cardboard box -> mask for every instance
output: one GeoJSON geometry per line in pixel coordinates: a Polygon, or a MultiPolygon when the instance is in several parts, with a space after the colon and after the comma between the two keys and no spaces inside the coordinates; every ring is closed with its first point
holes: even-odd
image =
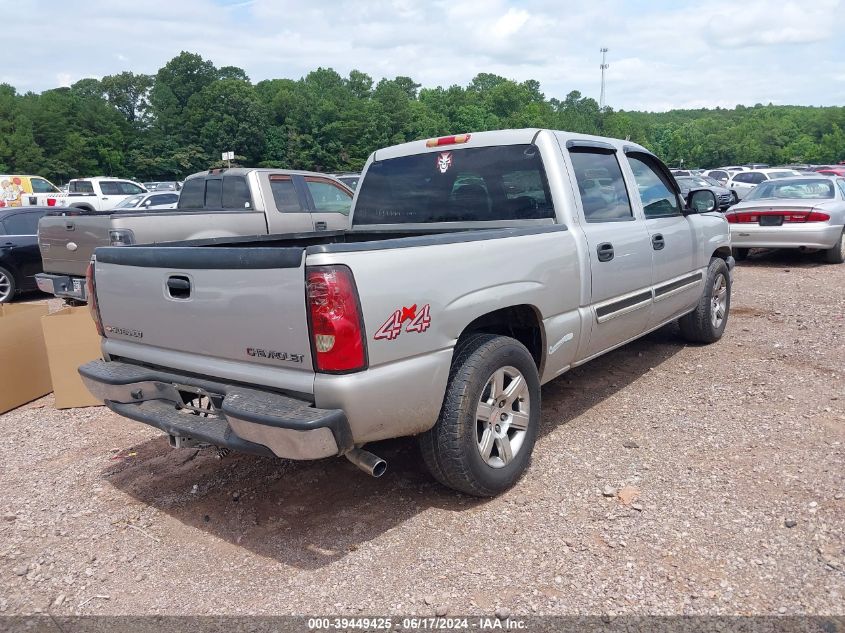
{"type": "Polygon", "coordinates": [[[47,303],[28,303],[26,304],[0,304],[0,414],[4,413],[45,395],[51,391],[51,381],[44,339],[42,333],[41,320],[48,312],[47,303]]]}
{"type": "Polygon", "coordinates": [[[92,360],[101,358],[100,339],[87,307],[67,307],[42,317],[43,335],[46,345],[49,367],[55,399],[55,407],[59,409],[103,405],[102,401],[95,398],[84,385],[77,371],[78,367],[92,360]]]}

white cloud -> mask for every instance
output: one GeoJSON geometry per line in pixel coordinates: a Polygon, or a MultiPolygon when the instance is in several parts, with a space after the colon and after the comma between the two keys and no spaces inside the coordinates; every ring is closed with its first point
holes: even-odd
{"type": "Polygon", "coordinates": [[[842,39],[832,35],[845,31],[845,0],[787,0],[775,6],[762,0],[723,0],[646,3],[623,0],[572,0],[564,4],[556,0],[385,0],[328,0],[306,4],[292,0],[147,0],[144,4],[126,0],[89,0],[82,9],[59,0],[22,0],[30,14],[49,15],[57,23],[74,25],[72,29],[57,29],[35,46],[28,31],[16,29],[4,34],[4,58],[0,78],[22,90],[42,90],[90,76],[102,76],[127,70],[152,73],[182,50],[195,52],[219,65],[242,66],[254,81],[277,77],[297,78],[318,67],[333,67],[343,75],[355,68],[378,78],[407,74],[426,86],[467,84],[477,72],[491,72],[518,80],[538,79],[546,96],[563,98],[571,89],[598,98],[600,46],[609,46],[608,103],[613,108],[646,109],[778,102],[816,104],[844,103],[845,85],[836,80],[845,51],[842,39]]]}

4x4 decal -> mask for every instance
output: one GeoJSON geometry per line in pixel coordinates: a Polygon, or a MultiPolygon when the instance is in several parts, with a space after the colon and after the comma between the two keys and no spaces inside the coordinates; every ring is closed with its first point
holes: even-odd
{"type": "Polygon", "coordinates": [[[397,309],[377,331],[374,335],[374,340],[394,340],[401,334],[405,321],[410,320],[410,322],[405,329],[406,332],[412,332],[423,333],[431,326],[430,309],[430,305],[426,304],[417,313],[417,303],[409,307],[404,306],[400,309],[397,309]]]}

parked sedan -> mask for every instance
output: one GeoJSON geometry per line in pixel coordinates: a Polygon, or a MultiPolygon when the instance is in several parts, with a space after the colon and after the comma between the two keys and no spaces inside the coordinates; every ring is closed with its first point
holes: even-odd
{"type": "Polygon", "coordinates": [[[803,250],[822,251],[824,260],[831,264],[842,263],[845,258],[845,179],[833,177],[815,177],[802,176],[794,178],[784,178],[761,183],[741,202],[730,209],[725,216],[731,226],[731,238],[734,256],[738,261],[746,258],[750,248],[795,248],[803,250]]]}
{"type": "Polygon", "coordinates": [[[175,193],[161,193],[155,192],[153,193],[139,194],[125,199],[114,208],[119,209],[138,209],[151,210],[174,209],[176,208],[179,196],[175,193]]]}
{"type": "Polygon", "coordinates": [[[744,199],[756,186],[766,181],[802,175],[798,171],[785,169],[760,169],[739,172],[732,175],[731,179],[727,182],[726,187],[736,192],[737,198],[740,200],[744,199]]]}
{"type": "Polygon", "coordinates": [[[42,271],[42,262],[37,240],[37,231],[38,221],[45,213],[55,211],[55,207],[14,207],[0,210],[0,303],[10,302],[19,292],[37,290],[34,275],[42,271]]]}
{"type": "Polygon", "coordinates": [[[724,212],[735,202],[734,195],[732,191],[720,185],[714,180],[696,176],[690,176],[686,177],[680,176],[675,178],[683,195],[686,196],[691,189],[708,189],[713,192],[717,199],[719,205],[719,209],[724,212]]]}

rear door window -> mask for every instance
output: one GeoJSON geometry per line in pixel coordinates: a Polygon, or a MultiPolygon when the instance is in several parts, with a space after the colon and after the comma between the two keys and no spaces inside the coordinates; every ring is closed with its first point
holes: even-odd
{"type": "Polygon", "coordinates": [[[276,208],[281,212],[286,213],[299,213],[303,212],[298,195],[291,176],[282,174],[271,174],[269,177],[270,188],[273,196],[276,208]]]}
{"type": "Polygon", "coordinates": [[[73,181],[69,183],[68,188],[69,193],[93,194],[94,192],[93,184],[89,181],[73,181]]]}
{"type": "Polygon", "coordinates": [[[316,177],[306,176],[305,181],[312,199],[315,212],[339,213],[345,215],[349,214],[352,198],[350,192],[334,182],[326,179],[316,177]]]}
{"type": "Polygon", "coordinates": [[[44,214],[34,213],[21,213],[8,216],[2,221],[7,235],[37,235],[38,220],[44,214]]]}
{"type": "Polygon", "coordinates": [[[104,181],[100,183],[100,188],[103,195],[123,195],[123,192],[120,183],[116,182],[108,181],[104,181]]]}
{"type": "Polygon", "coordinates": [[[178,195],[174,194],[163,194],[159,195],[154,195],[149,198],[151,206],[166,205],[172,204],[176,203],[178,199],[178,195]]]}
{"type": "Polygon", "coordinates": [[[598,151],[591,148],[572,148],[570,154],[582,203],[585,220],[589,223],[628,221],[635,219],[619,163],[615,152],[598,151]]]}
{"type": "Polygon", "coordinates": [[[177,207],[181,209],[202,209],[204,204],[205,192],[205,179],[201,177],[189,179],[185,182],[180,194],[177,207]]]}

